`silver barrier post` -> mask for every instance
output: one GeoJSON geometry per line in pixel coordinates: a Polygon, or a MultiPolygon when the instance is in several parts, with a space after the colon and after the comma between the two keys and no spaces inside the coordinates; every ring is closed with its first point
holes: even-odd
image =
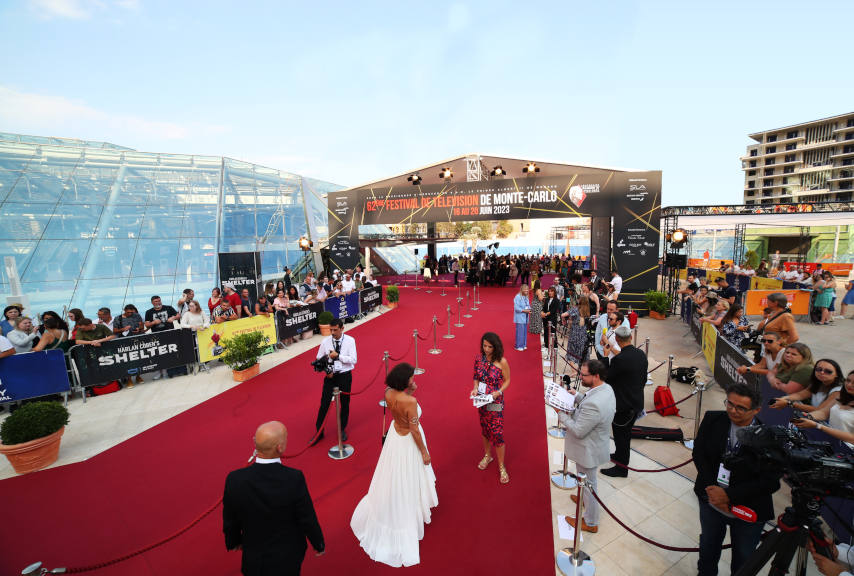
{"type": "MultiPolygon", "coordinates": [[[[389,370],[389,365],[390,357],[388,351],[384,351],[383,356],[383,364],[384,362],[386,381],[388,376],[389,370]]],[[[385,399],[379,400],[379,405],[385,408],[387,405],[385,399]]],[[[384,417],[385,419],[385,412],[384,417]]],[[[384,419],[383,422],[384,425],[384,419]]]]}
{"type": "Polygon", "coordinates": [[[568,458],[564,452],[563,459],[563,465],[561,470],[552,473],[551,478],[551,483],[556,487],[563,490],[567,490],[575,488],[578,485],[574,477],[568,472],[568,458]]]}
{"type": "Polygon", "coordinates": [[[478,305],[482,303],[482,302],[479,297],[480,293],[480,291],[479,282],[476,286],[475,297],[475,304],[478,305]]]}
{"type": "Polygon", "coordinates": [[[591,557],[580,549],[580,536],[582,520],[584,487],[586,483],[586,474],[578,474],[578,487],[576,509],[576,526],[574,532],[574,539],[572,548],[565,548],[560,551],[557,556],[556,563],[558,568],[561,573],[567,576],[593,576],[595,573],[595,566],[591,557]]]}
{"type": "Polygon", "coordinates": [[[445,287],[443,284],[442,288],[442,292],[441,296],[443,297],[447,295],[445,292],[445,287]]]}
{"type": "Polygon", "coordinates": [[[634,347],[637,348],[638,340],[638,326],[636,325],[633,331],[634,332],[633,337],[634,337],[633,342],[634,347]]]}
{"type": "Polygon", "coordinates": [[[438,348],[438,335],[437,331],[438,325],[437,317],[435,314],[433,317],[433,330],[432,328],[434,344],[433,342],[433,348],[429,349],[428,353],[435,355],[441,354],[442,350],[438,348]]]}
{"type": "Polygon", "coordinates": [[[351,456],[354,452],[353,446],[343,443],[341,420],[340,395],[340,389],[336,386],[333,390],[333,401],[335,402],[336,410],[336,415],[338,434],[338,443],[328,450],[329,457],[335,460],[342,460],[351,456]]]}
{"type": "Polygon", "coordinates": [[[695,389],[697,397],[696,401],[695,418],[693,439],[684,441],[684,446],[689,449],[693,449],[694,443],[695,440],[699,431],[702,406],[702,401],[703,393],[706,389],[706,385],[702,383],[695,383],[695,389]]]}
{"type": "Polygon", "coordinates": [[[552,366],[551,360],[552,354],[553,338],[550,337],[551,324],[550,320],[544,324],[544,330],[546,330],[546,336],[548,343],[547,357],[543,364],[549,369],[543,374],[548,378],[552,378],[556,370],[556,366],[552,366]]]}
{"type": "Polygon", "coordinates": [[[454,324],[454,326],[460,328],[460,327],[464,327],[464,325],[461,320],[461,318],[462,298],[458,296],[457,300],[458,306],[458,320],[456,324],[454,324]]]}
{"type": "Polygon", "coordinates": [[[473,302],[474,306],[472,306],[472,304],[471,300],[469,304],[470,310],[476,311],[480,309],[476,306],[481,303],[478,301],[479,283],[475,285],[473,289],[474,293],[474,298],[473,302]]]}
{"type": "Polygon", "coordinates": [[[461,283],[458,282],[457,284],[458,290],[458,295],[457,299],[460,300],[461,300],[461,283]]]}
{"type": "Polygon", "coordinates": [[[666,384],[667,388],[671,388],[671,376],[673,365],[674,357],[673,353],[669,355],[668,364],[668,368],[666,380],[666,384]]]}
{"type": "Polygon", "coordinates": [[[556,384],[558,381],[558,349],[556,345],[552,347],[552,364],[553,382],[556,384]]]}
{"type": "MultiPolygon", "coordinates": [[[[471,295],[469,290],[467,290],[466,295],[466,299],[468,306],[469,312],[471,311],[471,295]]],[[[473,316],[469,313],[463,315],[463,317],[470,318],[473,316]]]]}
{"type": "Polygon", "coordinates": [[[424,369],[419,367],[418,362],[418,333],[416,328],[413,332],[414,343],[415,363],[414,374],[417,375],[423,374],[425,371],[424,369]]]}
{"type": "Polygon", "coordinates": [[[644,347],[645,345],[645,355],[649,356],[649,352],[650,338],[648,337],[646,337],[644,347]]]}
{"type": "Polygon", "coordinates": [[[443,338],[448,339],[452,339],[455,337],[451,332],[451,312],[449,304],[447,307],[447,320],[448,332],[447,334],[443,336],[443,338]]]}

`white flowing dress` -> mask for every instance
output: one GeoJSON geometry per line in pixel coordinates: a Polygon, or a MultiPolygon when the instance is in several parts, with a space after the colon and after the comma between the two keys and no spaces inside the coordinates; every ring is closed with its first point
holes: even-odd
{"type": "MultiPolygon", "coordinates": [[[[435,485],[435,475],[431,465],[424,465],[421,454],[411,434],[399,435],[392,421],[366,496],[359,502],[352,516],[350,525],[361,546],[372,560],[395,567],[416,565],[420,562],[419,543],[424,534],[424,525],[431,522],[431,509],[439,504],[435,485]]],[[[426,447],[423,429],[418,425],[426,447]]],[[[422,410],[418,405],[419,419],[422,410]]]]}

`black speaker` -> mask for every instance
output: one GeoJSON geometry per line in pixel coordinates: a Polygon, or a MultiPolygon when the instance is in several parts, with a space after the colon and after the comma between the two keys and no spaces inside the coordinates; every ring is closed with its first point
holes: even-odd
{"type": "Polygon", "coordinates": [[[414,254],[417,255],[419,254],[419,249],[417,248],[414,249],[414,254]]]}
{"type": "Polygon", "coordinates": [[[683,254],[676,254],[668,253],[666,257],[666,263],[669,267],[678,269],[682,269],[687,267],[687,255],[683,254]]]}

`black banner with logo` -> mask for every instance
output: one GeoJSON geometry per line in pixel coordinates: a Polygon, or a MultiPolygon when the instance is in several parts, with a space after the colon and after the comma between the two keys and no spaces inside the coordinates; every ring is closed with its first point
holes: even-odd
{"type": "Polygon", "coordinates": [[[242,253],[219,253],[219,269],[221,286],[227,283],[233,284],[236,291],[240,295],[243,288],[248,288],[251,302],[257,302],[258,288],[261,281],[261,267],[260,252],[244,252],[242,253]]]}
{"type": "MultiPolygon", "coordinates": [[[[622,305],[629,303],[636,308],[646,308],[644,293],[650,290],[657,290],[660,227],[661,172],[644,172],[642,173],[615,173],[611,184],[614,190],[613,205],[613,262],[612,269],[618,271],[623,280],[622,290],[619,300],[622,305]]],[[[609,281],[611,277],[603,276],[609,281]]]]}
{"type": "Polygon", "coordinates": [[[313,303],[306,306],[295,307],[288,309],[288,315],[281,311],[276,311],[276,318],[278,337],[281,340],[295,337],[304,332],[311,330],[317,330],[318,326],[317,316],[325,309],[323,303],[313,303]]]}
{"type": "Polygon", "coordinates": [[[591,232],[591,259],[595,259],[595,266],[597,274],[607,282],[611,279],[608,273],[610,269],[611,251],[611,219],[609,215],[602,217],[592,217],[590,220],[591,232]]]}
{"type": "Polygon", "coordinates": [[[722,336],[718,335],[715,351],[714,380],[725,390],[728,390],[733,384],[738,383],[747,385],[753,389],[759,391],[759,383],[755,374],[739,374],[736,369],[741,366],[751,366],[754,364],[742,354],[740,350],[722,336]]]}
{"type": "Polygon", "coordinates": [[[140,375],[194,363],[196,362],[194,331],[187,329],[173,329],[150,334],[115,339],[104,342],[99,346],[89,345],[79,345],[72,348],[70,352],[71,360],[75,363],[82,387],[96,385],[130,376],[140,375]]]}
{"type": "Polygon", "coordinates": [[[329,258],[334,268],[342,270],[355,268],[360,261],[359,224],[356,220],[356,214],[364,210],[359,205],[359,194],[355,191],[349,190],[328,194],[328,209],[330,213],[329,223],[330,227],[330,249],[329,258]]]}
{"type": "Polygon", "coordinates": [[[364,314],[374,309],[382,303],[382,286],[378,286],[364,289],[359,292],[360,312],[364,314]]]}

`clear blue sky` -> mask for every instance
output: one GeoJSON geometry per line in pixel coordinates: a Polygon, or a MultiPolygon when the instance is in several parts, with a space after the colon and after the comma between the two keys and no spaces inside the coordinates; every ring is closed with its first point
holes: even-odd
{"type": "Polygon", "coordinates": [[[740,203],[744,179],[739,160],[752,132],[854,111],[854,77],[850,72],[851,41],[845,33],[854,17],[853,2],[576,2],[535,3],[355,2],[169,2],[142,0],[0,0],[0,131],[104,140],[148,151],[226,155],[346,185],[356,185],[471,152],[603,166],[663,170],[665,204],[740,203]]]}

